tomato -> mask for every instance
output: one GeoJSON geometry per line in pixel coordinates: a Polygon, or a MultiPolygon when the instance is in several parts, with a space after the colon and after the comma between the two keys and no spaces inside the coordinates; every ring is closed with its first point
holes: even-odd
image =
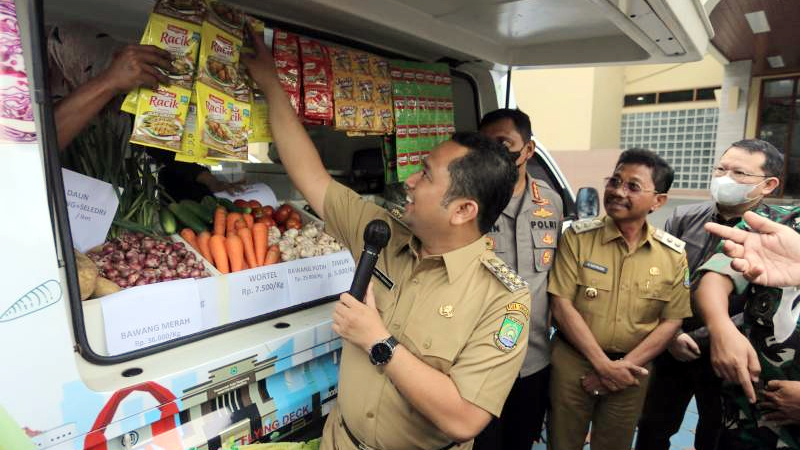
{"type": "Polygon", "coordinates": [[[282,224],[281,224],[277,226],[280,232],[283,233],[286,231],[286,227],[282,224]]]}
{"type": "Polygon", "coordinates": [[[302,224],[302,220],[300,214],[296,211],[291,211],[289,215],[288,220],[295,220],[299,223],[302,224]]]}
{"type": "Polygon", "coordinates": [[[261,208],[261,211],[263,215],[272,218],[274,214],[274,208],[268,205],[261,208]]]}
{"type": "Polygon", "coordinates": [[[301,222],[291,218],[287,220],[285,225],[287,230],[288,229],[293,229],[291,228],[298,229],[298,230],[302,228],[301,222]]]}
{"type": "Polygon", "coordinates": [[[237,199],[233,202],[235,206],[243,208],[248,206],[247,201],[246,201],[242,199],[237,199]]]}
{"type": "Polygon", "coordinates": [[[262,208],[262,205],[256,200],[250,200],[247,202],[247,206],[254,210],[261,208],[262,208]]]}

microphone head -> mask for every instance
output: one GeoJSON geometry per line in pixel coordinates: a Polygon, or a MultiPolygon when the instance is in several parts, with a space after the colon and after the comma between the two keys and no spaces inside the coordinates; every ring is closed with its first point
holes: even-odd
{"type": "Polygon", "coordinates": [[[391,232],[389,226],[385,221],[378,219],[369,222],[365,229],[364,234],[365,247],[372,247],[378,252],[386,246],[391,236],[391,232]]]}

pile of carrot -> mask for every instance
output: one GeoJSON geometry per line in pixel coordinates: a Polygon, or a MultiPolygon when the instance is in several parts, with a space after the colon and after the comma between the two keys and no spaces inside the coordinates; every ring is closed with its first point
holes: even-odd
{"type": "Polygon", "coordinates": [[[214,212],[213,227],[213,232],[204,231],[196,235],[192,229],[186,228],[180,231],[180,236],[199,252],[223,274],[234,272],[251,268],[274,264],[280,261],[280,251],[277,245],[268,246],[268,229],[266,223],[257,223],[251,213],[243,214],[236,212],[228,213],[224,207],[218,206],[214,212]]]}

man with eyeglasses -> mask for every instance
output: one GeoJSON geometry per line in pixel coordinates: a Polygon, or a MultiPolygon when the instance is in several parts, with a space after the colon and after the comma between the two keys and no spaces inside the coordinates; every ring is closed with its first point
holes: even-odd
{"type": "MultiPolygon", "coordinates": [[[[715,374],[711,364],[708,333],[700,316],[695,316],[685,321],[666,351],[654,360],[654,370],[639,427],[636,450],[667,450],[670,446],[670,437],[678,431],[692,396],[696,399],[698,417],[694,445],[697,450],[711,450],[715,448],[722,418],[720,399],[721,379],[715,374]]],[[[665,226],[665,230],[686,242],[686,251],[690,272],[694,273],[713,252],[721,239],[704,231],[704,224],[710,222],[730,226],[737,225],[746,211],[764,209],[762,199],[777,188],[783,168],[783,158],[774,146],[764,141],[749,139],[733,143],[723,154],[711,173],[711,191],[712,201],[677,207],[665,226]]],[[[729,300],[728,314],[736,323],[741,324],[744,298],[733,294],[729,300]]],[[[692,303],[696,303],[696,282],[692,287],[692,303]]]]}
{"type": "Polygon", "coordinates": [[[591,446],[592,450],[618,450],[630,448],[634,431],[646,394],[650,362],[664,350],[681,325],[683,318],[691,316],[688,285],[689,275],[683,242],[647,223],[647,215],[665,204],[675,173],[663,159],[649,150],[631,149],[621,154],[611,177],[606,180],[604,203],[607,216],[601,219],[589,219],[574,222],[561,238],[548,286],[558,333],[553,345],[551,361],[551,411],[547,442],[551,450],[581,450],[591,422],[591,446]]]}
{"type": "MultiPolygon", "coordinates": [[[[767,285],[768,280],[755,278],[763,284],[751,280],[735,269],[742,266],[723,253],[723,245],[715,247],[715,253],[697,270],[696,307],[707,325],[710,336],[710,357],[714,372],[724,380],[721,390],[723,420],[717,448],[729,450],[766,450],[789,449],[800,450],[800,297],[798,287],[767,285]],[[731,295],[744,296],[743,319],[739,328],[730,318],[728,312],[731,295]]],[[[776,223],[786,225],[800,234],[800,207],[759,204],[752,212],[776,223]]],[[[767,177],[761,181],[753,181],[747,189],[742,188],[741,192],[753,192],[747,198],[758,196],[764,184],[778,185],[777,177],[769,175],[779,174],[780,170],[769,171],[765,169],[762,173],[767,177]]],[[[753,228],[770,230],[762,220],[754,222],[752,213],[748,213],[748,222],[741,221],[735,228],[749,230],[752,222],[753,228]]],[[[771,145],[763,143],[768,150],[778,152],[771,145]]]]}
{"type": "Polygon", "coordinates": [[[500,142],[515,156],[518,176],[511,199],[487,235],[487,245],[528,283],[531,296],[531,308],[528,347],[524,363],[507,398],[499,418],[494,418],[476,439],[474,449],[479,450],[505,449],[510,450],[530,450],[534,441],[540,437],[545,414],[549,403],[548,398],[550,350],[548,331],[549,303],[547,292],[547,276],[552,265],[561,228],[563,207],[561,197],[543,181],[531,177],[527,172],[527,162],[535,153],[535,143],[532,139],[531,122],[527,114],[517,109],[499,109],[486,114],[480,122],[480,132],[500,142]]]}

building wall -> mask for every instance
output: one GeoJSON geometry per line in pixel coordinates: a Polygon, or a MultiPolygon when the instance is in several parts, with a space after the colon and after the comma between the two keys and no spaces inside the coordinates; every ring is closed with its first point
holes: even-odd
{"type": "Polygon", "coordinates": [[[550,151],[573,150],[585,150],[591,148],[592,137],[594,68],[577,68],[573,69],[520,70],[512,73],[512,81],[518,108],[530,115],[534,134],[550,151]]]}
{"type": "Polygon", "coordinates": [[[676,64],[642,65],[625,66],[624,70],[625,84],[624,90],[626,94],[658,92],[698,88],[720,85],[723,77],[724,66],[713,57],[707,54],[703,60],[697,62],[676,64]]]}
{"type": "Polygon", "coordinates": [[[592,112],[591,134],[590,149],[594,150],[605,149],[618,149],[620,141],[620,120],[624,95],[624,67],[599,67],[594,69],[592,112]]]}

